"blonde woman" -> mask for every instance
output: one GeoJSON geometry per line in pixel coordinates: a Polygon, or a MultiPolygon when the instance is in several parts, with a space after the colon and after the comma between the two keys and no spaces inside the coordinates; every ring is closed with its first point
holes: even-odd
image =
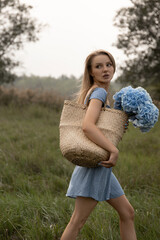
{"type": "MultiPolygon", "coordinates": [[[[62,235],[61,240],[75,240],[79,232],[85,223],[88,217],[99,201],[105,201],[108,203],[118,212],[120,220],[120,234],[122,240],[137,240],[134,225],[134,212],[133,208],[127,199],[122,188],[114,174],[112,173],[112,169],[117,163],[119,151],[103,134],[97,127],[96,124],[102,107],[105,103],[111,80],[113,77],[116,67],[115,61],[112,55],[108,51],[100,50],[92,53],[87,57],[85,67],[84,75],[81,88],[77,100],[78,103],[84,103],[89,92],[93,88],[95,88],[92,93],[89,100],[89,104],[82,126],[83,131],[89,139],[104,149],[110,152],[110,156],[108,161],[104,161],[100,163],[99,167],[95,168],[89,168],[76,166],[72,175],[68,190],[66,196],[77,199],[75,201],[75,208],[71,218],[67,226],[62,235]]],[[[107,106],[109,108],[109,102],[107,106]]]]}

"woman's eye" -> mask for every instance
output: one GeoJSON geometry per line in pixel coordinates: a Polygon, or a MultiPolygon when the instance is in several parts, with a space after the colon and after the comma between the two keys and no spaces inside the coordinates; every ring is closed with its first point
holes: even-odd
{"type": "Polygon", "coordinates": [[[107,67],[111,67],[113,65],[111,63],[107,63],[106,65],[107,67]]]}
{"type": "Polygon", "coordinates": [[[97,69],[101,68],[101,65],[97,65],[96,68],[99,68],[97,69]]]}

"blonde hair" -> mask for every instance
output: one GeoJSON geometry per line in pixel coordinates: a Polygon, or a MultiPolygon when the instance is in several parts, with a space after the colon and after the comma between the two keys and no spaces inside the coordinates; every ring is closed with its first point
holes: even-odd
{"type": "Polygon", "coordinates": [[[91,67],[92,61],[95,56],[102,55],[107,55],[111,61],[113,65],[114,71],[115,73],[116,67],[115,61],[112,55],[108,52],[104,50],[98,50],[93,52],[86,58],[85,65],[84,73],[83,77],[80,90],[77,95],[77,99],[76,100],[79,104],[83,104],[87,93],[91,87],[92,87],[94,83],[93,78],[90,73],[91,73],[91,67]]]}

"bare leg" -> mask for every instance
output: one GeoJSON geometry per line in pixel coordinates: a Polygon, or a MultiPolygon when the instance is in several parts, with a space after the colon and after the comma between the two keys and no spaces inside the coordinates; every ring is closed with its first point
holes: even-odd
{"type": "Polygon", "coordinates": [[[120,219],[120,229],[121,239],[124,240],[137,240],[134,225],[134,210],[130,203],[129,202],[125,195],[123,195],[117,198],[108,200],[107,202],[118,212],[120,219]]]}
{"type": "Polygon", "coordinates": [[[78,235],[79,232],[81,228],[82,228],[86,221],[88,217],[97,204],[98,202],[95,200],[91,198],[81,197],[77,197],[76,200],[75,204],[75,208],[69,223],[68,224],[62,235],[61,240],[75,240],[78,235]]]}

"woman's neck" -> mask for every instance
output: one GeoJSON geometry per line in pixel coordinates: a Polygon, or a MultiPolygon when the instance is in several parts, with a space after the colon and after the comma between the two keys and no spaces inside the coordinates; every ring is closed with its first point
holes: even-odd
{"type": "Polygon", "coordinates": [[[94,82],[93,87],[97,86],[95,87],[99,87],[104,88],[108,93],[109,88],[109,84],[103,83],[105,84],[101,83],[103,84],[99,83],[95,83],[94,82]]]}

